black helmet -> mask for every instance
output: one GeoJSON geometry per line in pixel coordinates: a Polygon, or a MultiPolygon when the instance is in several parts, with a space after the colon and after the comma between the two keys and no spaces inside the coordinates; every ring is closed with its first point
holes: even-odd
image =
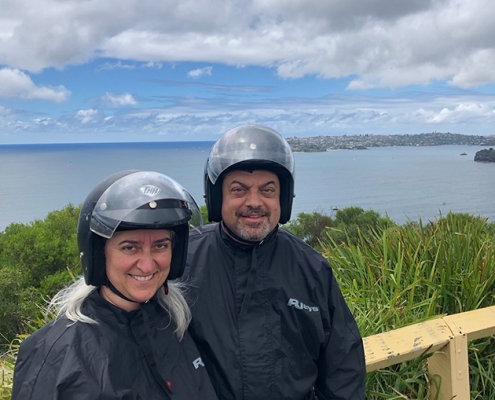
{"type": "Polygon", "coordinates": [[[295,164],[292,151],[288,143],[276,130],[260,125],[247,125],[232,129],[219,138],[211,150],[205,166],[204,177],[204,193],[209,220],[219,222],[222,218],[221,214],[222,202],[222,181],[226,171],[235,169],[262,170],[268,170],[276,173],[280,181],[281,191],[280,197],[281,213],[279,222],[284,225],[290,218],[294,193],[294,186],[295,164]]]}
{"type": "Polygon", "coordinates": [[[130,170],[117,173],[105,179],[92,190],[83,203],[79,217],[77,231],[78,243],[85,281],[87,285],[102,286],[106,280],[106,265],[104,249],[106,239],[112,238],[114,231],[138,229],[168,229],[174,232],[177,239],[172,251],[172,259],[168,279],[175,279],[182,275],[186,260],[189,230],[189,225],[200,227],[201,223],[201,214],[192,196],[178,183],[165,175],[155,172],[130,170]]]}

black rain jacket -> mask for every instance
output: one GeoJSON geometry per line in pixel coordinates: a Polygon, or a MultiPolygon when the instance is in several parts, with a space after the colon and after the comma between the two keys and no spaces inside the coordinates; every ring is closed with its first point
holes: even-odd
{"type": "Polygon", "coordinates": [[[179,342],[168,314],[153,299],[142,305],[140,309],[132,312],[123,311],[104,300],[96,290],[83,302],[83,313],[97,321],[98,325],[70,321],[64,318],[53,321],[22,341],[15,368],[12,400],[108,400],[217,399],[195,345],[188,334],[179,342]]]}
{"type": "Polygon", "coordinates": [[[188,298],[194,317],[189,329],[198,347],[218,396],[223,400],[303,399],[334,400],[363,400],[365,389],[365,363],[362,339],[355,321],[344,299],[327,261],[311,247],[287,231],[278,228],[260,243],[239,244],[223,231],[222,224],[204,226],[204,233],[191,232],[186,271],[184,276],[189,286],[188,298]]]}

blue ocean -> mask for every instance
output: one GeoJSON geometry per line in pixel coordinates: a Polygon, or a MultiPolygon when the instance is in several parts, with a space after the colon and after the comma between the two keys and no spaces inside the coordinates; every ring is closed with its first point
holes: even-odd
{"type": "MultiPolygon", "coordinates": [[[[319,153],[296,153],[296,179],[293,218],[300,212],[318,212],[333,215],[337,209],[354,206],[375,210],[401,224],[411,220],[431,220],[450,211],[467,213],[486,217],[495,222],[495,163],[474,162],[475,153],[484,148],[473,146],[433,146],[429,147],[386,147],[363,150],[344,150],[319,153]]],[[[189,190],[199,205],[203,205],[203,174],[205,161],[213,142],[161,142],[155,143],[44,144],[40,145],[0,145],[0,231],[13,222],[25,223],[44,218],[50,211],[60,209],[69,203],[79,205],[94,186],[106,177],[116,172],[128,169],[155,170],[171,176],[189,190]]]]}

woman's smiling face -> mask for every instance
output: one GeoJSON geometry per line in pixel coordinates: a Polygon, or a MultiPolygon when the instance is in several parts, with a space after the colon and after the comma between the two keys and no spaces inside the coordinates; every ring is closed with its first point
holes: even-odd
{"type": "Polygon", "coordinates": [[[171,231],[163,229],[156,230],[152,229],[144,230],[117,231],[106,243],[105,249],[106,263],[106,274],[109,280],[119,292],[129,299],[138,303],[126,301],[114,293],[106,286],[101,287],[101,294],[103,298],[120,308],[130,312],[140,307],[139,303],[145,302],[154,296],[157,291],[164,283],[169,273],[172,256],[172,246],[171,231]]]}

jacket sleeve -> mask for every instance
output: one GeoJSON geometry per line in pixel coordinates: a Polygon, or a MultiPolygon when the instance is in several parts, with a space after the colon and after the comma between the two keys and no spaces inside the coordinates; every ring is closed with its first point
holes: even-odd
{"type": "Polygon", "coordinates": [[[25,341],[20,348],[14,373],[13,391],[11,400],[57,400],[61,399],[82,400],[93,400],[101,398],[98,384],[89,376],[77,358],[73,356],[70,347],[52,348],[46,353],[43,349],[43,343],[39,347],[25,341]]]}
{"type": "Polygon", "coordinates": [[[315,387],[318,400],[365,400],[365,394],[366,366],[365,364],[364,348],[361,336],[355,320],[346,303],[335,279],[332,273],[328,303],[330,318],[330,328],[325,347],[321,351],[318,363],[318,376],[315,387]]]}

